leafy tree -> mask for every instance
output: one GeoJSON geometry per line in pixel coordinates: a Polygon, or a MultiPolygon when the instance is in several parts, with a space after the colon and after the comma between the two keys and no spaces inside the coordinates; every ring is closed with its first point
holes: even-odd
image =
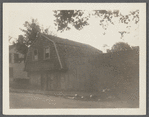
{"type": "Polygon", "coordinates": [[[8,38],[9,44],[12,44],[12,41],[13,37],[9,36],[8,38]]]}
{"type": "Polygon", "coordinates": [[[139,50],[139,46],[132,46],[132,49],[135,50],[139,50]]]}
{"type": "MultiPolygon", "coordinates": [[[[106,33],[109,27],[113,25],[114,26],[118,26],[118,28],[120,24],[123,28],[119,28],[117,32],[117,34],[120,34],[120,39],[122,39],[123,40],[125,35],[130,34],[132,30],[133,31],[135,27],[132,26],[138,26],[139,22],[139,10],[131,11],[127,14],[123,15],[121,11],[117,10],[94,10],[90,11],[82,10],[58,10],[54,11],[55,20],[55,24],[58,28],[57,29],[62,32],[66,30],[70,30],[72,25],[75,29],[80,30],[84,28],[86,26],[90,25],[89,23],[91,18],[96,17],[99,21],[100,22],[96,25],[100,25],[103,29],[104,33],[102,32],[103,35],[106,35],[106,33]]],[[[107,52],[111,52],[112,51],[109,49],[107,49],[107,52]]],[[[111,50],[113,51],[115,51],[116,50],[111,50]]],[[[106,49],[106,47],[103,48],[106,49]]],[[[124,49],[123,46],[122,49],[124,49]]],[[[105,46],[104,44],[103,46],[105,46]]]]}
{"type": "Polygon", "coordinates": [[[129,44],[123,42],[119,42],[115,44],[114,44],[111,49],[110,51],[113,52],[123,51],[127,50],[131,50],[132,49],[129,44]]]}
{"type": "Polygon", "coordinates": [[[19,35],[17,40],[14,42],[13,41],[13,45],[15,45],[16,49],[16,51],[24,55],[24,59],[20,58],[19,57],[17,61],[21,61],[20,62],[24,60],[25,61],[26,56],[28,49],[28,47],[24,41],[25,40],[23,35],[19,35]]]}
{"type": "Polygon", "coordinates": [[[9,43],[11,41],[12,37],[10,35],[9,38],[9,43]]]}
{"type": "Polygon", "coordinates": [[[30,22],[26,21],[23,25],[24,25],[24,29],[19,29],[24,32],[24,35],[19,35],[18,39],[12,44],[16,45],[16,47],[17,51],[24,55],[25,56],[24,59],[26,59],[26,55],[28,50],[28,47],[34,42],[36,38],[38,33],[42,33],[46,34],[55,35],[52,31],[49,31],[49,28],[45,28],[45,29],[39,25],[38,21],[36,20],[38,19],[32,19],[32,21],[30,22]]]}
{"type": "MultiPolygon", "coordinates": [[[[115,18],[117,18],[117,21],[120,23],[129,24],[130,21],[133,21],[136,25],[139,21],[139,10],[133,11],[126,15],[124,15],[118,10],[110,11],[112,10],[94,10],[90,12],[89,12],[82,10],[57,10],[55,11],[54,12],[54,16],[56,17],[55,24],[57,27],[58,25],[58,31],[60,31],[69,30],[70,28],[69,24],[70,24],[76,28],[78,30],[80,30],[85,26],[89,25],[88,21],[91,16],[94,16],[99,18],[99,25],[101,25],[104,30],[107,30],[109,24],[115,25],[114,24],[116,23],[112,20],[115,18]]],[[[120,32],[123,37],[124,32],[120,32]]]]}
{"type": "Polygon", "coordinates": [[[65,31],[63,30],[68,30],[71,28],[67,25],[69,24],[73,25],[76,29],[80,29],[79,30],[83,28],[83,26],[84,26],[88,25],[88,21],[87,23],[89,16],[83,17],[84,13],[84,11],[80,10],[56,10],[58,11],[54,11],[54,16],[56,17],[55,24],[56,25],[58,26],[58,30],[65,31]]]}
{"type": "Polygon", "coordinates": [[[24,36],[23,40],[26,46],[30,46],[32,43],[33,41],[34,43],[34,39],[35,40],[38,33],[39,32],[41,32],[41,30],[38,22],[36,21],[38,20],[32,19],[32,22],[29,22],[27,21],[23,24],[25,29],[19,29],[25,33],[24,36]]]}

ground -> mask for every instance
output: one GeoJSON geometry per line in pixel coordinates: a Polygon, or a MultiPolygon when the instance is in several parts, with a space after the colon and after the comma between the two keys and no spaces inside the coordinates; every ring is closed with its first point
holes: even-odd
{"type": "Polygon", "coordinates": [[[117,100],[113,101],[100,101],[102,100],[96,101],[84,101],[71,99],[60,97],[53,96],[49,95],[38,94],[26,93],[20,93],[10,92],[10,108],[132,108],[136,107],[136,105],[135,103],[131,103],[126,101],[117,100]]]}

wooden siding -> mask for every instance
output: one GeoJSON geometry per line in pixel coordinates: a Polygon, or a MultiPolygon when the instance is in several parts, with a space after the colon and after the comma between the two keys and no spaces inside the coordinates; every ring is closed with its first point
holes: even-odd
{"type": "Polygon", "coordinates": [[[33,71],[48,70],[59,69],[60,67],[58,59],[56,53],[55,48],[52,42],[46,39],[39,37],[36,41],[29,49],[26,62],[26,71],[33,71]],[[50,59],[48,59],[44,60],[44,47],[50,47],[50,59]],[[38,51],[38,59],[37,61],[33,61],[32,56],[33,56],[32,54],[33,50],[34,50],[37,49],[38,51]]]}
{"type": "Polygon", "coordinates": [[[102,54],[97,51],[94,51],[97,49],[87,47],[83,45],[82,47],[78,44],[73,45],[72,41],[69,46],[67,41],[67,43],[61,43],[57,41],[56,44],[58,51],[62,64],[63,67],[68,69],[64,70],[60,69],[60,66],[58,58],[56,54],[55,48],[52,42],[47,39],[42,39],[40,36],[40,39],[35,42],[31,47],[28,54],[26,67],[29,72],[30,70],[31,74],[35,70],[38,74],[40,70],[42,73],[37,75],[41,76],[41,86],[43,90],[59,90],[92,91],[100,91],[104,89],[105,88],[109,88],[114,87],[115,84],[119,82],[124,82],[125,80],[135,76],[137,80],[138,79],[139,73],[139,55],[138,51],[124,51],[113,53],[102,54]],[[50,59],[48,60],[44,60],[43,57],[43,48],[47,46],[50,46],[50,59]],[[34,49],[38,49],[39,51],[39,60],[37,61],[32,61],[32,50],[34,49]]]}
{"type": "Polygon", "coordinates": [[[42,87],[41,86],[41,74],[36,72],[32,72],[30,75],[31,79],[30,78],[30,83],[34,86],[42,87]]]}

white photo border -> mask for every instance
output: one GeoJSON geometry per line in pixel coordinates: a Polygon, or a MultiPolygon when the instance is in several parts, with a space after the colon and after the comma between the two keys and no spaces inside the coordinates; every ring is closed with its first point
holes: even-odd
{"type": "Polygon", "coordinates": [[[3,114],[6,115],[145,115],[146,113],[146,3],[7,3],[3,3],[3,101],[2,99],[3,105],[3,114]],[[67,109],[10,109],[9,106],[9,53],[9,46],[7,38],[8,38],[9,24],[9,13],[13,7],[13,10],[17,10],[18,5],[26,6],[19,10],[27,10],[23,8],[28,8],[32,7],[32,9],[35,9],[42,10],[46,9],[49,4],[53,9],[54,10],[74,9],[78,9],[99,10],[99,5],[101,9],[105,9],[109,8],[118,9],[129,9],[138,8],[140,12],[140,21],[139,30],[140,50],[140,72],[140,84],[139,91],[140,95],[139,108],[104,108],[84,109],[80,108],[74,109],[69,108],[67,109]],[[42,4],[42,8],[39,6],[42,4]]]}

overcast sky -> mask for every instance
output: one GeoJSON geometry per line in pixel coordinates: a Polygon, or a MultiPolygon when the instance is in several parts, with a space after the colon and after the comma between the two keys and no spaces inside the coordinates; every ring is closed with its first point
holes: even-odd
{"type": "MultiPolygon", "coordinates": [[[[68,10],[71,8],[64,7],[64,8],[61,6],[56,8],[51,6],[54,6],[50,4],[35,4],[31,3],[33,4],[11,4],[8,13],[8,21],[9,27],[8,36],[13,36],[11,37],[16,38],[19,36],[17,35],[23,34],[21,30],[18,28],[23,28],[23,25],[25,21],[31,21],[32,18],[37,19],[40,25],[43,25],[45,28],[50,26],[52,31],[56,33],[58,37],[66,38],[72,40],[77,41],[83,43],[89,44],[101,50],[103,50],[103,45],[106,44],[110,47],[115,43],[121,41],[123,41],[129,43],[130,45],[137,46],[139,45],[139,25],[130,24],[132,28],[130,29],[129,30],[130,34],[126,34],[126,35],[123,40],[119,38],[121,37],[120,33],[117,32],[120,31],[126,30],[126,25],[121,24],[117,23],[114,25],[109,25],[108,29],[105,31],[99,24],[99,19],[94,17],[89,20],[90,25],[88,26],[86,26],[80,31],[77,30],[72,27],[72,29],[68,31],[65,31],[61,33],[56,31],[54,24],[54,22],[53,22],[55,18],[53,15],[53,14],[52,10],[59,9],[59,10],[63,9],[68,10]],[[105,35],[102,34],[106,33],[105,34],[105,35]]],[[[131,9],[131,7],[128,7],[127,10],[124,8],[122,10],[121,6],[120,8],[121,4],[118,8],[122,14],[127,14],[131,11],[137,9],[131,9]]],[[[106,8],[103,10],[114,10],[107,7],[103,6],[99,8],[106,8]]],[[[95,10],[92,8],[88,10],[95,10]]],[[[72,6],[71,10],[73,8],[72,6]]]]}

